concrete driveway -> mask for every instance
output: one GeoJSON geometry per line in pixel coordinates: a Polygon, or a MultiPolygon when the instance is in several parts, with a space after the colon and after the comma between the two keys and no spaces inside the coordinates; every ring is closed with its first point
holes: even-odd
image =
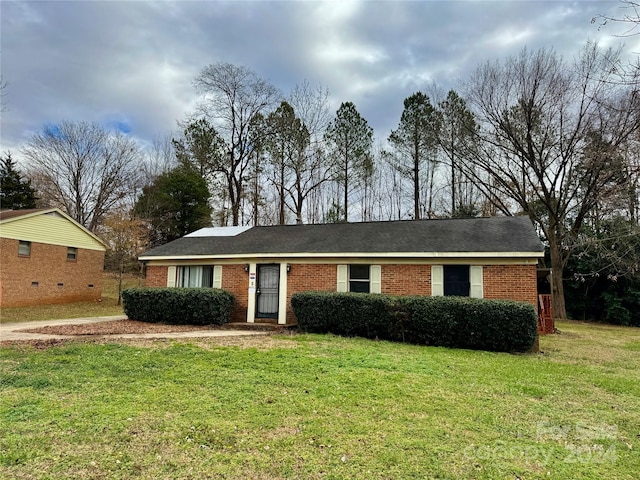
{"type": "MultiPolygon", "coordinates": [[[[0,341],[19,341],[61,339],[86,338],[91,335],[53,335],[37,333],[30,333],[19,331],[52,326],[86,324],[128,319],[123,315],[111,316],[38,321],[0,324],[0,341]]],[[[101,335],[93,335],[94,337],[104,339],[117,338],[128,339],[134,338],[156,339],[189,338],[222,337],[243,336],[270,335],[268,331],[255,331],[223,329],[219,330],[210,330],[164,333],[119,334],[101,335]]]]}

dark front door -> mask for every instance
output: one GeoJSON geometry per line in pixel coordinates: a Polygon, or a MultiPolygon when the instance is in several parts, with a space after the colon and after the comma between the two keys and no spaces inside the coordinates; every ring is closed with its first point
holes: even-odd
{"type": "Polygon", "coordinates": [[[278,318],[279,288],[279,280],[280,266],[276,264],[270,264],[268,265],[257,265],[257,275],[258,287],[256,292],[257,298],[257,317],[262,318],[278,318]]]}

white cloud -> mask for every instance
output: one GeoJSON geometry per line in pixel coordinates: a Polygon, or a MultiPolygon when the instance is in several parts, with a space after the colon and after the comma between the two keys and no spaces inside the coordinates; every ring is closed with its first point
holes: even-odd
{"type": "MultiPolygon", "coordinates": [[[[149,142],[156,135],[176,130],[176,123],[194,110],[197,98],[191,81],[204,66],[221,60],[248,66],[286,92],[303,80],[329,88],[334,112],[342,101],[353,101],[376,131],[376,138],[385,138],[398,121],[404,98],[419,89],[426,90],[435,82],[444,90],[457,87],[480,62],[515,54],[525,46],[535,49],[548,45],[567,57],[575,55],[588,37],[616,45],[610,25],[599,29],[590,20],[599,13],[612,13],[616,2],[599,1],[585,2],[386,2],[380,1],[278,2],[262,1],[222,2],[3,2],[0,28],[2,37],[2,74],[8,83],[7,111],[1,115],[1,149],[17,150],[42,124],[65,120],[126,123],[136,137],[149,142]]],[[[640,38],[627,39],[627,51],[640,51],[640,38]]]]}

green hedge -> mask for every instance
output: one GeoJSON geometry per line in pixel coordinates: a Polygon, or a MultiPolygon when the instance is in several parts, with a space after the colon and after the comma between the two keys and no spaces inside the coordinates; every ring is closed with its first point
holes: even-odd
{"type": "Polygon", "coordinates": [[[389,338],[391,322],[389,314],[391,298],[381,295],[353,293],[310,292],[301,292],[292,295],[291,304],[298,321],[299,328],[304,331],[315,333],[333,333],[346,336],[359,336],[369,338],[389,338]]]}
{"type": "Polygon", "coordinates": [[[488,300],[460,297],[393,297],[382,295],[373,295],[315,292],[302,292],[292,296],[291,302],[301,331],[385,339],[418,344],[494,351],[517,352],[529,351],[534,345],[537,335],[537,313],[531,304],[504,300],[488,300]]]}
{"type": "Polygon", "coordinates": [[[207,288],[133,288],[122,291],[124,312],[130,319],[154,323],[201,325],[207,325],[214,324],[221,325],[229,321],[233,305],[234,299],[232,294],[224,290],[207,288]]]}

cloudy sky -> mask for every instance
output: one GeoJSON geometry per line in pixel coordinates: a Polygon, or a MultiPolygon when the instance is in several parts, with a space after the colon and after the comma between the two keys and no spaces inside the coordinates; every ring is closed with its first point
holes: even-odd
{"type": "MultiPolygon", "coordinates": [[[[573,58],[588,39],[598,40],[603,45],[616,45],[622,41],[612,35],[623,32],[625,26],[610,24],[600,29],[590,21],[596,14],[621,15],[618,1],[327,1],[174,1],[0,1],[1,30],[0,55],[2,75],[5,82],[1,128],[1,151],[12,151],[17,158],[21,147],[41,126],[66,120],[95,122],[125,131],[143,142],[178,131],[176,122],[192,112],[198,99],[191,83],[204,66],[221,61],[249,67],[287,94],[293,86],[305,80],[328,89],[333,112],[344,101],[352,101],[374,129],[376,139],[385,139],[400,119],[403,99],[418,90],[426,90],[434,84],[444,90],[458,87],[481,62],[516,54],[523,48],[552,47],[566,58],[573,58]]],[[[640,52],[640,35],[626,40],[625,52],[640,52]]]]}

